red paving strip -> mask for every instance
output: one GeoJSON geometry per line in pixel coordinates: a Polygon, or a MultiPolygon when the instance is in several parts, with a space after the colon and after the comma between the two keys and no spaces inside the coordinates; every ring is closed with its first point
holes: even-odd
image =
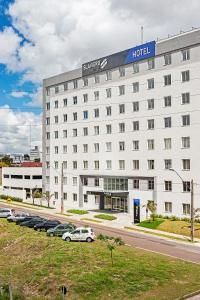
{"type": "MultiPolygon", "coordinates": [[[[11,205],[18,211],[23,211],[42,216],[46,217],[50,219],[57,219],[63,222],[73,222],[77,226],[82,226],[88,224],[95,230],[95,234],[97,235],[101,233],[105,235],[114,236],[120,236],[126,244],[132,247],[168,256],[186,261],[195,263],[200,265],[200,247],[193,245],[188,245],[184,243],[177,241],[170,241],[160,237],[154,237],[147,234],[136,232],[132,233],[122,229],[113,228],[103,225],[92,224],[86,221],[78,221],[70,219],[70,218],[58,215],[54,215],[41,211],[37,211],[33,209],[29,208],[22,207],[11,205]]],[[[9,205],[4,204],[0,202],[0,206],[8,207],[9,205]]]]}

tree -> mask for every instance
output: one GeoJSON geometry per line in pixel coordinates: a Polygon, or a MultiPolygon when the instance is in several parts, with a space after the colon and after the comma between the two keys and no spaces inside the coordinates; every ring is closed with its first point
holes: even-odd
{"type": "Polygon", "coordinates": [[[5,156],[1,158],[1,162],[6,164],[6,166],[11,166],[12,162],[13,164],[13,160],[9,155],[5,155],[5,156]]]}
{"type": "Polygon", "coordinates": [[[112,237],[100,234],[97,238],[102,241],[106,243],[107,247],[107,248],[110,252],[112,266],[113,268],[113,250],[115,250],[116,246],[120,246],[125,244],[124,243],[123,240],[119,237],[112,237]]]}
{"type": "Polygon", "coordinates": [[[49,208],[50,206],[50,200],[54,195],[55,194],[50,194],[49,191],[47,191],[42,194],[42,198],[43,198],[47,201],[48,205],[49,208]]]}
{"type": "Polygon", "coordinates": [[[146,208],[147,214],[149,210],[151,214],[150,217],[152,220],[153,222],[155,219],[157,208],[157,204],[154,202],[156,201],[150,200],[147,202],[146,208]]]}
{"type": "Polygon", "coordinates": [[[32,190],[32,194],[30,195],[32,195],[33,205],[35,204],[35,198],[42,198],[42,194],[39,189],[36,188],[32,190]]]}

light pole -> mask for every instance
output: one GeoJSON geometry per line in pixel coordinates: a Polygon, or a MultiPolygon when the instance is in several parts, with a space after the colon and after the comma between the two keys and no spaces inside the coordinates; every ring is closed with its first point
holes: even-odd
{"type": "MultiPolygon", "coordinates": [[[[191,197],[190,218],[191,223],[190,232],[191,242],[194,242],[194,184],[193,179],[191,179],[190,184],[190,191],[191,197]]],[[[177,175],[181,180],[184,185],[184,181],[180,175],[175,169],[171,168],[168,170],[175,172],[177,175]]]]}

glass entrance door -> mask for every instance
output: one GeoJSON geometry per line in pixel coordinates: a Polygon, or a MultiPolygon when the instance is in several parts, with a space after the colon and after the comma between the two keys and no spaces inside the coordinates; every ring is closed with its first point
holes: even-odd
{"type": "Polygon", "coordinates": [[[127,198],[116,197],[112,197],[112,210],[113,210],[121,212],[128,212],[127,198]]]}

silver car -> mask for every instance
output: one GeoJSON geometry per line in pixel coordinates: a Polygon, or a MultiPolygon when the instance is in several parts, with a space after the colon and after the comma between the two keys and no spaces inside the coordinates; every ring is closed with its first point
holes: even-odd
{"type": "Polygon", "coordinates": [[[6,218],[13,215],[14,213],[14,209],[6,208],[0,208],[0,218],[6,218]]]}
{"type": "Polygon", "coordinates": [[[17,213],[19,214],[14,214],[8,217],[7,216],[7,221],[10,222],[16,222],[18,220],[22,220],[26,217],[30,215],[27,213],[17,213]]]}

